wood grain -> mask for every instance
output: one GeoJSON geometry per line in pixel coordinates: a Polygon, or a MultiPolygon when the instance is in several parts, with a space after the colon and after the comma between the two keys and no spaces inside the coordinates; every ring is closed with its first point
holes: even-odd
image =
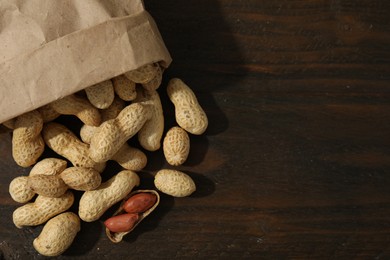
{"type": "MultiPolygon", "coordinates": [[[[173,107],[167,99],[164,87],[171,77],[180,77],[193,88],[209,117],[210,124],[205,136],[191,136],[191,150],[188,163],[176,168],[185,171],[193,177],[198,186],[197,192],[189,198],[174,198],[162,196],[159,208],[120,244],[113,244],[105,237],[102,222],[83,223],[81,232],[72,247],[58,259],[143,259],[153,258],[236,259],[240,258],[263,259],[390,259],[390,253],[390,58],[390,2],[383,0],[235,0],[202,0],[172,1],[145,0],[145,5],[155,20],[173,58],[172,66],[165,72],[163,85],[159,90],[167,119],[166,128],[173,125],[173,107]]],[[[10,133],[0,134],[0,251],[5,259],[44,259],[32,249],[32,241],[39,233],[42,227],[18,229],[12,225],[12,212],[18,205],[8,196],[8,183],[16,176],[28,174],[28,169],[18,168],[11,158],[10,133]]],[[[170,166],[164,161],[162,152],[148,153],[150,159],[145,171],[140,174],[143,181],[142,187],[152,187],[153,175],[159,169],[170,166]]]]}

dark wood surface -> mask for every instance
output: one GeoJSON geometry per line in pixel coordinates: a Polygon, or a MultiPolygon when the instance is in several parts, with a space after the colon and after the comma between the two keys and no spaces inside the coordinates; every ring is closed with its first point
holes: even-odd
{"type": "MultiPolygon", "coordinates": [[[[240,258],[287,259],[390,259],[390,2],[386,0],[220,0],[198,0],[176,1],[146,0],[146,6],[156,21],[174,61],[165,74],[164,84],[159,90],[166,107],[167,127],[173,124],[173,108],[166,98],[165,90],[167,79],[179,76],[193,88],[209,117],[210,124],[205,136],[191,136],[191,151],[189,160],[185,165],[177,168],[189,173],[197,183],[198,190],[189,198],[174,198],[164,195],[157,210],[119,244],[112,244],[104,235],[103,220],[82,224],[82,229],[72,246],[58,259],[138,259],[161,258],[236,259],[240,258]]],[[[22,169],[13,162],[11,155],[10,133],[4,131],[0,136],[0,251],[4,259],[41,259],[32,246],[32,242],[43,227],[17,229],[12,223],[12,212],[18,205],[8,195],[8,184],[16,176],[28,174],[29,169],[22,169]]],[[[168,166],[160,151],[148,154],[150,162],[140,175],[143,182],[142,187],[151,187],[153,175],[157,170],[168,166]]]]}

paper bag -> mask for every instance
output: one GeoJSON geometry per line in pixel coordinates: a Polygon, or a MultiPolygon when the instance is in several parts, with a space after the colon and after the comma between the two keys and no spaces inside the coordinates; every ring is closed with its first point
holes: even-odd
{"type": "Polygon", "coordinates": [[[142,0],[0,0],[0,123],[92,85],[119,75],[149,63],[158,62],[164,67],[169,66],[171,59],[153,19],[145,9],[142,0]]]}

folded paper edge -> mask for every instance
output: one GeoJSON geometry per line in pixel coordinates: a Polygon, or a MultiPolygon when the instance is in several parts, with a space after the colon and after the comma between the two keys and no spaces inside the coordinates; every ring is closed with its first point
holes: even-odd
{"type": "Polygon", "coordinates": [[[92,85],[119,75],[149,63],[158,62],[164,67],[168,67],[172,60],[163,40],[153,19],[147,11],[143,11],[137,14],[125,17],[114,18],[92,27],[71,33],[48,43],[28,53],[23,54],[0,64],[0,123],[26,112],[36,109],[53,101],[76,92],[92,85]]]}

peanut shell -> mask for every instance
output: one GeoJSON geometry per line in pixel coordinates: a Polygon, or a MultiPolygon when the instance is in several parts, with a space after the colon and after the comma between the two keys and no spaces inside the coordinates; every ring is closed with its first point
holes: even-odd
{"type": "Polygon", "coordinates": [[[59,197],[63,195],[66,191],[68,187],[60,177],[56,175],[35,175],[33,176],[29,176],[28,179],[28,184],[31,189],[36,193],[43,196],[50,197],[59,197]]]}
{"type": "Polygon", "coordinates": [[[157,189],[166,194],[170,195],[174,197],[183,197],[191,195],[196,189],[196,185],[190,176],[180,171],[168,169],[159,170],[155,176],[154,183],[157,189]]]}
{"type": "Polygon", "coordinates": [[[29,188],[28,181],[29,177],[25,176],[21,176],[14,178],[11,182],[9,186],[9,192],[13,200],[20,203],[25,203],[29,201],[34,197],[35,193],[30,187],[29,188]]]}
{"type": "Polygon", "coordinates": [[[157,199],[155,204],[150,208],[144,212],[139,214],[139,218],[132,228],[132,229],[126,232],[111,232],[108,228],[104,229],[106,230],[106,234],[107,236],[112,242],[117,243],[121,242],[124,236],[128,234],[135,229],[138,224],[144,219],[152,213],[160,203],[160,196],[158,192],[154,190],[138,190],[131,192],[129,195],[124,198],[121,204],[118,209],[114,214],[113,216],[115,216],[126,213],[126,211],[124,211],[123,206],[125,203],[130,197],[140,193],[151,193],[155,195],[156,195],[157,199]]]}
{"type": "Polygon", "coordinates": [[[164,155],[167,161],[170,165],[177,166],[183,164],[187,159],[189,154],[190,148],[190,139],[186,131],[182,128],[175,126],[177,127],[173,127],[167,132],[163,142],[163,149],[164,155]]]}
{"type": "Polygon", "coordinates": [[[24,226],[36,226],[46,222],[48,220],[54,216],[65,211],[71,207],[74,201],[74,197],[72,192],[68,190],[65,194],[60,197],[56,198],[52,198],[38,195],[35,201],[24,205],[16,209],[13,213],[13,221],[16,227],[21,228],[24,226]]]}
{"type": "Polygon", "coordinates": [[[34,248],[42,255],[47,256],[56,256],[60,255],[64,252],[70,247],[74,240],[77,234],[80,230],[80,221],[79,217],[75,214],[71,212],[67,212],[58,215],[49,220],[44,226],[39,236],[33,240],[33,244],[34,248]]]}
{"type": "Polygon", "coordinates": [[[99,172],[92,168],[78,167],[72,167],[65,169],[60,175],[61,179],[63,180],[66,185],[75,190],[87,191],[96,189],[101,183],[101,177],[99,172]]]}

